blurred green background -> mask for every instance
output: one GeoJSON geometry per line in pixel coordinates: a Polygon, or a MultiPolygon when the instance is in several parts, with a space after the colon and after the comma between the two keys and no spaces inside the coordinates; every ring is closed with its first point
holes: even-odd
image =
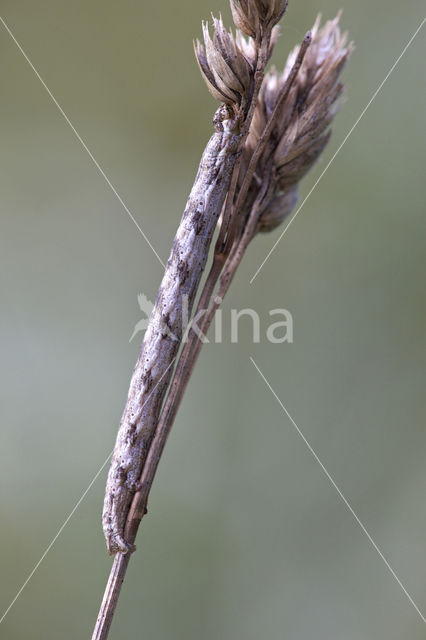
{"type": "MultiPolygon", "coordinates": [[[[248,283],[279,234],[259,236],[251,246],[224,306],[224,343],[206,345],[166,449],[114,621],[111,638],[253,639],[261,637],[297,640],[417,640],[425,637],[425,625],[248,359],[252,355],[421,610],[426,615],[426,456],[424,366],[425,29],[420,33],[253,284],[248,283]],[[231,308],[256,308],[266,324],[269,308],[286,307],[294,316],[294,344],[254,343],[248,322],[242,327],[239,344],[231,344],[227,320],[231,308]]],[[[154,299],[163,269],[1,24],[0,102],[1,440],[0,616],[5,610],[111,450],[141,338],[128,342],[141,313],[136,300],[139,291],[154,299]]],[[[0,0],[0,13],[159,253],[165,261],[211,125],[215,104],[201,81],[192,52],[192,38],[201,35],[201,20],[221,11],[229,25],[230,13],[226,1],[149,2],[0,0]]],[[[89,639],[110,567],[100,524],[106,467],[1,625],[1,639],[89,639]]],[[[425,15],[423,1],[293,0],[273,59],[279,66],[321,9],[327,19],[343,5],[342,23],[357,45],[346,71],[347,100],[335,123],[332,140],[321,161],[303,182],[302,196],[308,192],[425,15]]]]}

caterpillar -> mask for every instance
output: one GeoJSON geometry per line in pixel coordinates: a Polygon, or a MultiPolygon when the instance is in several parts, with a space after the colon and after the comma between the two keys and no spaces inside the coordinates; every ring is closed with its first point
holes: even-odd
{"type": "Polygon", "coordinates": [[[173,367],[182,339],[182,301],[186,299],[187,309],[190,314],[205,265],[213,234],[228,191],[240,144],[239,119],[229,107],[221,104],[214,117],[215,132],[210,139],[202,156],[198,172],[173,243],[171,252],[132,376],[127,400],[120,423],[107,480],[102,520],[108,550],[111,555],[118,552],[125,553],[131,551],[131,546],[125,539],[124,528],[132,499],[139,486],[138,481],[154,434],[162,404],[173,373],[173,367]]]}

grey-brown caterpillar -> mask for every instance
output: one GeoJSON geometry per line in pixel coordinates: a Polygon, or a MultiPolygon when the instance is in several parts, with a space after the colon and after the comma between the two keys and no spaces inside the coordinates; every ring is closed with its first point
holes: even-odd
{"type": "Polygon", "coordinates": [[[186,299],[190,314],[203,270],[214,230],[228,190],[240,140],[238,119],[229,108],[223,105],[216,112],[215,123],[216,131],[209,141],[202,157],[198,172],[174,240],[167,266],[131,380],[128,397],[120,424],[107,482],[103,513],[103,527],[109,553],[128,552],[130,547],[124,538],[124,527],[132,498],[138,486],[138,481],[147,452],[154,433],[162,403],[173,371],[173,366],[182,338],[182,300],[186,299]]]}

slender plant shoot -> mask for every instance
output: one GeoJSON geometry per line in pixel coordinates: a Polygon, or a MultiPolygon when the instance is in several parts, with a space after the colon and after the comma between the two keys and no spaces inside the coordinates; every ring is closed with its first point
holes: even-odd
{"type": "Polygon", "coordinates": [[[297,201],[299,184],[329,141],[331,123],[339,107],[343,86],[338,78],[353,48],[339,28],[340,15],[320,28],[320,16],[300,45],[291,52],[281,73],[274,69],[264,73],[279,33],[278,23],[287,9],[287,0],[230,0],[236,33],[227,30],[221,19],[213,19],[213,36],[203,23],[204,44],[195,42],[195,53],[201,72],[210,92],[220,103],[213,120],[215,130],[203,153],[196,178],[173,243],[171,252],[132,377],[108,476],[104,503],[103,526],[108,550],[115,557],[92,639],[103,640],[107,637],[139,525],[146,511],[151,486],[169,433],[203,343],[202,339],[226,293],[250,241],[259,233],[274,230],[289,216],[297,201]],[[201,276],[211,253],[211,264],[203,289],[199,292],[201,276]],[[185,315],[192,318],[193,325],[183,343],[185,315]],[[219,228],[217,242],[211,251],[211,244],[217,224],[219,228]],[[198,294],[198,306],[193,309],[198,294]]]}

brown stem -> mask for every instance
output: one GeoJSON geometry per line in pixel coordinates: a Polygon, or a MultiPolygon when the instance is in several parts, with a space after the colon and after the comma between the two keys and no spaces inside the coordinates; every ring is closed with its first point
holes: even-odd
{"type": "MultiPolygon", "coordinates": [[[[145,461],[140,479],[140,490],[134,495],[128,515],[124,533],[124,538],[129,545],[133,545],[141,519],[146,512],[148,497],[161,455],[171,428],[173,419],[166,421],[161,419],[157,427],[145,461]]],[[[108,635],[130,558],[130,552],[123,554],[119,552],[115,556],[94,631],[91,640],[106,640],[108,635]]],[[[270,38],[270,30],[259,41],[253,89],[247,113],[244,120],[240,145],[240,154],[247,137],[263,79],[268,57],[270,38]]],[[[204,293],[201,297],[200,302],[207,301],[212,293],[222,268],[225,258],[225,254],[219,250],[212,266],[204,293]]],[[[232,225],[232,219],[236,214],[236,209],[232,208],[238,180],[239,166],[239,159],[237,159],[237,166],[232,177],[223,219],[227,225],[232,225]]],[[[175,387],[176,373],[170,387],[170,391],[175,387]]],[[[209,319],[210,323],[216,309],[214,308],[209,319]]],[[[229,242],[225,243],[226,251],[229,251],[229,242]]],[[[197,358],[199,350],[194,355],[194,365],[197,358]]],[[[174,418],[179,404],[173,413],[174,418]]],[[[192,351],[189,346],[188,356],[192,351]]]]}
{"type": "MultiPolygon", "coordinates": [[[[278,181],[271,169],[276,148],[271,140],[280,113],[294,82],[312,38],[309,31],[303,41],[294,64],[282,86],[273,112],[260,137],[239,188],[239,167],[227,174],[229,181],[226,186],[227,198],[224,209],[222,198],[217,209],[223,209],[222,224],[210,272],[199,300],[197,311],[207,307],[205,314],[197,324],[202,334],[206,333],[217,309],[228,290],[248,245],[265,219],[261,216],[277,191],[278,181]],[[261,163],[262,175],[254,184],[253,178],[261,163]],[[253,202],[260,182],[259,194],[253,202]],[[268,141],[271,147],[265,152],[268,141]]],[[[145,514],[149,495],[162,453],[186,388],[203,343],[193,323],[187,341],[184,345],[158,421],[155,419],[156,429],[139,477],[138,490],[134,495],[130,508],[125,511],[124,540],[133,546],[140,522],[145,514]]],[[[113,565],[92,640],[106,640],[130,558],[130,553],[117,553],[113,565]]],[[[260,31],[256,41],[257,57],[252,85],[253,89],[248,93],[247,100],[241,105],[240,118],[241,127],[239,131],[241,146],[237,143],[233,153],[240,151],[247,135],[263,78],[263,72],[268,58],[270,33],[260,35],[260,31]]],[[[323,119],[322,126],[329,126],[330,108],[340,91],[335,75],[338,70],[338,62],[333,62],[330,68],[331,80],[323,86],[327,89],[331,86],[331,95],[318,115],[323,119]]],[[[343,63],[351,49],[343,49],[344,39],[330,47],[331,55],[335,55],[334,50],[341,52],[343,63]]],[[[329,26],[322,33],[320,43],[329,39],[329,26]]],[[[323,67],[321,58],[312,67],[311,72],[323,67]]],[[[316,134],[321,129],[314,119],[316,134]]],[[[313,146],[311,156],[318,149],[313,146]]],[[[313,157],[308,157],[309,167],[313,157]]],[[[207,249],[202,256],[207,258],[207,249]]],[[[138,477],[142,462],[135,477],[138,477]]]]}
{"type": "MultiPolygon", "coordinates": [[[[140,479],[140,489],[134,496],[125,527],[125,537],[130,544],[134,544],[140,523],[147,510],[148,498],[154,477],[165,445],[190,377],[198,357],[202,344],[197,335],[192,333],[184,347],[156,431],[140,479]]],[[[234,247],[224,265],[219,287],[218,294],[211,303],[200,327],[201,331],[205,334],[220,303],[218,299],[223,299],[232,281],[233,277],[256,228],[261,197],[258,197],[253,207],[243,234],[240,240],[234,247]]],[[[130,553],[124,554],[116,553],[93,634],[91,640],[106,640],[108,635],[130,558],[130,553]]],[[[199,302],[207,298],[207,293],[218,279],[216,270],[209,279],[210,283],[204,290],[199,302]]]]}
{"type": "Polygon", "coordinates": [[[116,553],[105,590],[104,595],[92,637],[92,640],[105,640],[108,636],[121,588],[130,558],[130,554],[116,553]]]}

